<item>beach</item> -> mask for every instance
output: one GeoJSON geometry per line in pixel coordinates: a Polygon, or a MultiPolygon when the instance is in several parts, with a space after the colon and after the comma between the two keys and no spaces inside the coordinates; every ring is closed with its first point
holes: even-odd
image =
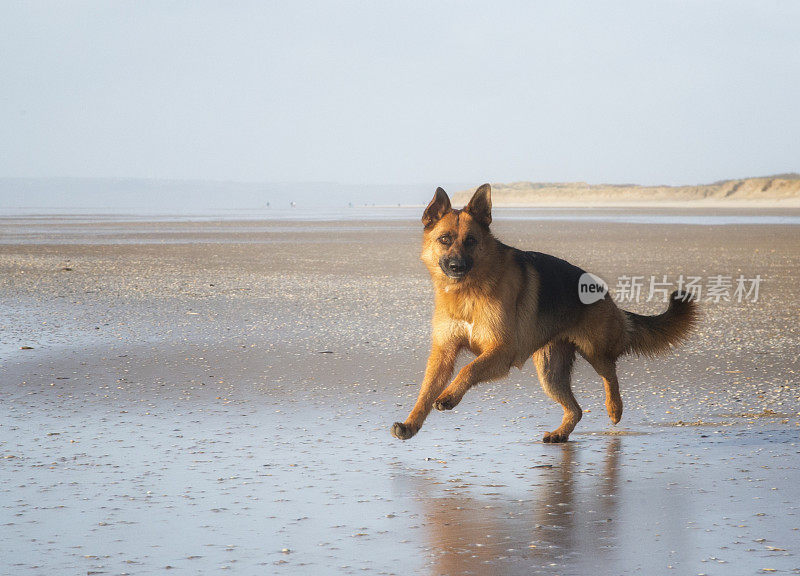
{"type": "Polygon", "coordinates": [[[621,307],[650,315],[666,308],[662,300],[647,301],[651,275],[674,286],[682,276],[702,279],[701,324],[686,344],[660,359],[627,357],[618,364],[625,415],[616,427],[605,416],[602,382],[581,359],[572,384],[585,415],[566,445],[542,444],[542,435],[559,424],[562,409],[543,394],[530,362],[501,381],[477,386],[452,413],[432,413],[417,436],[403,443],[389,435],[391,423],[404,419],[414,402],[427,357],[433,299],[427,272],[418,260],[422,225],[402,210],[397,218],[357,219],[204,220],[16,215],[0,223],[0,574],[196,574],[223,570],[244,574],[730,574],[800,574],[800,331],[799,326],[800,210],[639,210],[609,214],[564,210],[555,215],[498,211],[492,229],[508,245],[557,255],[605,279],[613,290],[628,278],[642,278],[642,298],[621,307]],[[737,300],[734,289],[737,278],[760,279],[758,294],[737,300]],[[708,285],[718,276],[732,280],[728,298],[708,299],[708,285]]]}

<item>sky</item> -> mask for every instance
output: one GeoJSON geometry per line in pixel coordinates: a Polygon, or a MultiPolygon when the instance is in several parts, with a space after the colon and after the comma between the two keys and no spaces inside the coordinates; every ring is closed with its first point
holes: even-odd
{"type": "Polygon", "coordinates": [[[800,2],[787,1],[483,2],[369,2],[4,2],[0,4],[0,177],[104,177],[266,182],[329,182],[388,185],[443,182],[578,181],[601,183],[687,184],[800,170],[800,2]]]}

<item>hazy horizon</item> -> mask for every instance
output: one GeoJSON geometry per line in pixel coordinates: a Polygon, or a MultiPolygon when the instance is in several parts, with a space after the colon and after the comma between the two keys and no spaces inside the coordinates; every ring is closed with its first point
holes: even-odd
{"type": "MultiPolygon", "coordinates": [[[[226,212],[286,209],[294,205],[301,209],[321,209],[381,205],[415,205],[426,202],[434,189],[426,185],[356,185],[331,182],[283,183],[275,182],[246,182],[202,180],[123,178],[0,178],[0,213],[44,213],[64,210],[137,213],[172,213],[221,214],[226,212]]],[[[451,190],[465,188],[452,183],[451,190]]]]}
{"type": "MultiPolygon", "coordinates": [[[[459,193],[473,187],[475,183],[349,184],[329,182],[283,183],[127,178],[56,178],[16,178],[0,177],[0,216],[63,214],[97,214],[222,216],[236,214],[247,218],[274,217],[282,210],[293,209],[317,211],[316,216],[347,208],[401,206],[424,206],[430,199],[435,188],[441,184],[457,203],[464,201],[459,193]]],[[[629,185],[633,190],[624,193],[633,202],[646,200],[641,194],[646,188],[623,183],[617,185],[626,190],[629,185]]],[[[562,200],[569,204],[573,190],[565,190],[562,200]]],[[[781,176],[800,181],[799,174],[785,174],[781,176]]],[[[541,200],[546,204],[553,199],[546,195],[541,200]]],[[[676,202],[681,197],[680,188],[676,188],[676,202]]]]}

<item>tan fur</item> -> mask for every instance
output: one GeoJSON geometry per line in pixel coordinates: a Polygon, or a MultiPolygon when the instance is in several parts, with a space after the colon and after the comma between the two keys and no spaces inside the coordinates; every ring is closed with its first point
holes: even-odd
{"type": "MultiPolygon", "coordinates": [[[[393,424],[392,435],[406,440],[418,432],[432,408],[448,410],[456,406],[474,384],[505,377],[512,366],[520,367],[532,356],[542,386],[546,393],[564,408],[562,425],[544,436],[544,442],[565,442],[583,415],[572,393],[570,379],[576,351],[582,355],[602,378],[605,387],[607,412],[613,423],[619,422],[623,409],[616,372],[616,359],[624,353],[658,354],[684,339],[695,322],[697,307],[682,294],[673,293],[668,311],[660,315],[647,317],[620,310],[609,296],[587,306],[577,302],[577,284],[574,294],[555,293],[551,278],[542,278],[537,264],[526,261],[524,253],[501,243],[490,233],[491,199],[489,184],[480,187],[464,210],[453,210],[446,194],[439,189],[423,215],[424,230],[421,259],[429,271],[434,286],[435,304],[432,326],[432,348],[418,398],[406,421],[393,424]],[[473,265],[463,277],[453,278],[445,272],[449,259],[458,264],[468,259],[473,265]],[[466,348],[477,356],[450,381],[458,354],[466,348]]],[[[563,261],[540,254],[554,274],[574,274],[580,270],[563,261]]]]}

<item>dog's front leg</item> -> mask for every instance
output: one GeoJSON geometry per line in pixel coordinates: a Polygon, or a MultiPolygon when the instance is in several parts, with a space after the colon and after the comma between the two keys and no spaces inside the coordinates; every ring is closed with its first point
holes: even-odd
{"type": "Polygon", "coordinates": [[[508,374],[511,366],[511,359],[507,351],[502,347],[497,347],[482,353],[473,361],[460,370],[453,382],[441,393],[434,403],[434,407],[440,411],[452,409],[458,405],[466,392],[475,384],[503,377],[508,374]]]}
{"type": "Polygon", "coordinates": [[[434,401],[446,386],[453,372],[459,348],[456,344],[448,342],[440,345],[434,344],[429,357],[424,379],[415,405],[405,422],[395,422],[391,429],[392,435],[399,439],[404,440],[411,438],[418,432],[432,408],[434,401]]]}

